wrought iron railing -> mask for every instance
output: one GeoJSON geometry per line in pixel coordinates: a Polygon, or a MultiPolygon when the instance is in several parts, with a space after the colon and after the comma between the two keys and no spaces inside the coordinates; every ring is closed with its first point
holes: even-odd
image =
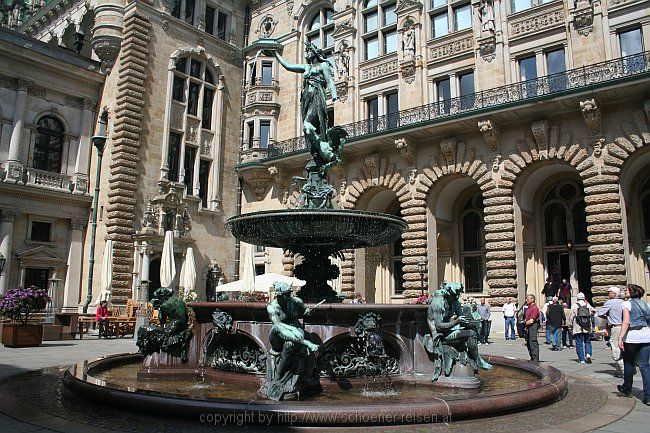
{"type": "MultiPolygon", "coordinates": [[[[349,135],[348,141],[359,139],[367,135],[389,131],[404,127],[416,126],[421,124],[444,120],[459,115],[470,115],[475,112],[515,103],[524,102],[555,95],[566,93],[596,85],[600,85],[650,72],[650,51],[568,70],[564,72],[490,89],[484,90],[471,94],[400,111],[396,113],[342,125],[349,135]]],[[[267,158],[274,158],[305,150],[307,146],[304,136],[272,143],[268,149],[267,158]]]]}

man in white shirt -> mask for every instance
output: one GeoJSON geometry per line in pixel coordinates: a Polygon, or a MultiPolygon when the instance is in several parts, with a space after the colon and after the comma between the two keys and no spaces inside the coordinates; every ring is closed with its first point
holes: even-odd
{"type": "Polygon", "coordinates": [[[620,288],[613,286],[608,289],[609,300],[598,310],[597,315],[607,319],[607,331],[610,338],[612,354],[616,369],[616,377],[623,377],[623,361],[620,348],[617,343],[619,339],[621,330],[622,316],[623,301],[620,297],[620,288]]]}
{"type": "Polygon", "coordinates": [[[516,340],[515,323],[516,306],[512,298],[507,298],[506,302],[503,306],[503,312],[505,323],[505,340],[516,340]]]}

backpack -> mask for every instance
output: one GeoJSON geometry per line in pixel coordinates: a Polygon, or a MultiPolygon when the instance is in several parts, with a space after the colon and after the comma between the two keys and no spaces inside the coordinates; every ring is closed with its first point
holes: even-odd
{"type": "Polygon", "coordinates": [[[576,322],[583,330],[587,331],[591,331],[591,311],[587,305],[578,305],[577,313],[576,318],[576,322]]]}

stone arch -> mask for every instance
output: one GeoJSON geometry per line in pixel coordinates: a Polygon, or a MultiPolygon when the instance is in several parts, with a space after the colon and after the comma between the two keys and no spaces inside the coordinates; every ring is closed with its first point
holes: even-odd
{"type": "Polygon", "coordinates": [[[66,118],[56,107],[52,106],[49,110],[43,110],[36,113],[32,118],[31,123],[35,126],[41,118],[45,116],[53,117],[60,121],[64,126],[65,135],[72,134],[74,130],[66,118]]]}
{"type": "MultiPolygon", "coordinates": [[[[476,157],[474,147],[456,139],[456,137],[447,137],[441,141],[439,145],[433,146],[433,157],[427,167],[416,177],[414,199],[408,203],[410,216],[417,221],[412,227],[409,223],[409,231],[406,235],[422,241],[424,246],[409,251],[409,260],[405,264],[404,268],[405,280],[407,273],[411,275],[408,281],[411,289],[419,294],[419,272],[416,265],[421,259],[427,262],[429,277],[425,283],[429,285],[432,279],[431,271],[438,266],[431,267],[428,262],[430,258],[427,249],[427,232],[428,222],[427,211],[428,205],[427,200],[435,185],[439,182],[449,181],[452,177],[473,179],[481,190],[484,196],[484,201],[488,201],[484,188],[491,180],[491,173],[481,158],[476,157]]],[[[489,279],[487,287],[491,287],[489,279]]],[[[404,253],[405,259],[407,254],[406,249],[404,253]]],[[[486,228],[487,226],[487,212],[486,215],[486,228]]]]}
{"type": "Polygon", "coordinates": [[[318,10],[322,7],[330,7],[336,11],[336,7],[332,3],[331,1],[323,0],[317,0],[310,2],[302,2],[299,4],[293,17],[294,26],[294,30],[302,30],[306,24],[308,19],[312,18],[313,13],[318,10]]]}
{"type": "Polygon", "coordinates": [[[214,57],[207,53],[204,47],[198,46],[200,47],[182,47],[176,50],[171,54],[168,69],[173,71],[177,60],[183,57],[191,56],[202,60],[214,71],[220,82],[223,75],[219,62],[214,57]]]}
{"type": "Polygon", "coordinates": [[[650,99],[645,99],[642,109],[637,109],[631,112],[629,118],[622,122],[620,132],[614,135],[614,139],[606,145],[603,153],[610,157],[610,161],[614,164],[621,162],[619,175],[621,198],[619,207],[611,205],[604,211],[604,215],[620,211],[623,227],[622,232],[623,236],[624,256],[627,260],[626,267],[628,281],[646,287],[650,282],[646,273],[646,265],[643,255],[643,237],[637,226],[642,216],[639,210],[635,211],[631,209],[638,195],[637,183],[641,183],[648,178],[646,168],[650,166],[650,111],[650,99]]]}
{"type": "MultiPolygon", "coordinates": [[[[366,156],[363,166],[358,169],[355,177],[346,188],[341,200],[342,208],[347,209],[353,209],[357,207],[362,196],[372,189],[379,189],[390,190],[397,196],[403,217],[410,226],[403,235],[403,255],[402,264],[410,263],[414,260],[410,256],[414,248],[408,233],[416,230],[418,224],[422,223],[417,215],[413,215],[409,208],[419,203],[414,200],[409,185],[397,168],[397,164],[389,161],[389,158],[382,157],[377,153],[366,156]]],[[[355,285],[355,256],[354,250],[344,250],[345,260],[341,262],[342,290],[348,298],[354,297],[355,285]]],[[[406,274],[404,274],[404,290],[409,288],[406,274]]],[[[417,248],[426,250],[426,238],[423,244],[417,248]]],[[[409,296],[408,290],[403,295],[409,296]]],[[[413,263],[417,266],[417,258],[413,263]]],[[[418,244],[422,242],[418,239],[418,244]]],[[[417,278],[419,282],[419,273],[417,278]]]]}

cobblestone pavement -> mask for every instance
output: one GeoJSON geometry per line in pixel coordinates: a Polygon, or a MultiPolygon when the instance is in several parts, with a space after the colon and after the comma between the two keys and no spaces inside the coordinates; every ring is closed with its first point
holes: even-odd
{"type": "MultiPolygon", "coordinates": [[[[0,432],[109,432],[107,431],[173,433],[183,430],[207,432],[218,431],[240,432],[317,431],[331,432],[336,429],[299,428],[281,427],[262,429],[256,426],[240,427],[213,426],[192,421],[181,421],[122,411],[61,396],[60,376],[63,370],[60,366],[66,366],[82,360],[110,354],[136,351],[135,343],[131,339],[101,340],[92,337],[79,341],[46,342],[39,348],[11,349],[0,347],[0,432]]],[[[609,350],[605,348],[604,342],[594,342],[594,364],[579,364],[574,350],[566,349],[561,352],[553,352],[543,345],[540,349],[542,361],[548,362],[568,375],[570,380],[569,393],[565,399],[552,405],[517,414],[495,417],[478,421],[465,421],[430,425],[345,428],[345,431],[402,432],[437,432],[450,431],[455,433],[476,432],[531,431],[560,433],[590,431],[600,433],[615,432],[628,433],[647,432],[650,419],[650,408],[642,404],[641,382],[639,375],[635,379],[635,399],[618,398],[614,386],[621,381],[612,376],[614,369],[609,350]]],[[[527,353],[521,339],[505,343],[502,336],[495,335],[493,344],[481,347],[481,353],[527,359],[527,353]]]]}

